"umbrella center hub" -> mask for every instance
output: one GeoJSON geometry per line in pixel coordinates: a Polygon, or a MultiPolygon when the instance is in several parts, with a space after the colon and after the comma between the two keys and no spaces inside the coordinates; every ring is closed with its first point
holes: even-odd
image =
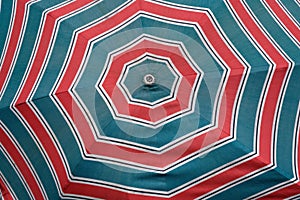
{"type": "Polygon", "coordinates": [[[146,74],[143,79],[143,80],[146,86],[147,85],[153,85],[155,82],[155,77],[151,74],[146,74]]]}

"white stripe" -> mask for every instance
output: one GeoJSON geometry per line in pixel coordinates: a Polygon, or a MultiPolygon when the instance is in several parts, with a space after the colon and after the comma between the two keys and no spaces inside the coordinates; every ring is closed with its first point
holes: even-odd
{"type": "MultiPolygon", "coordinates": [[[[206,198],[209,197],[213,196],[229,188],[231,188],[245,181],[255,177],[261,174],[274,168],[276,168],[277,165],[276,160],[276,150],[275,148],[275,153],[272,149],[271,154],[271,163],[267,166],[266,166],[261,169],[257,170],[256,171],[260,173],[256,173],[252,172],[250,176],[248,174],[243,177],[242,177],[231,182],[231,184],[227,184],[223,186],[212,191],[205,195],[206,198]],[[242,181],[238,181],[240,180],[244,178],[244,177],[248,177],[242,181]]],[[[277,107],[276,107],[278,110],[278,104],[282,105],[282,95],[279,96],[280,101],[277,101],[277,107]]],[[[286,81],[291,73],[287,73],[287,74],[285,77],[284,83],[285,83],[287,82],[286,81]]],[[[282,87],[281,90],[280,94],[286,89],[286,83],[285,86],[285,87],[282,87]]],[[[273,121],[273,131],[274,130],[274,126],[278,127],[278,120],[276,124],[275,125],[273,121]]],[[[273,136],[276,142],[277,139],[277,134],[273,135],[273,136]]],[[[251,12],[247,6],[245,6],[247,11],[251,12]]],[[[276,119],[278,112],[276,112],[274,118],[275,119],[276,119]]],[[[274,73],[274,68],[272,73],[272,77],[274,73]]],[[[281,53],[281,49],[280,48],[279,53],[281,53]]],[[[201,198],[203,198],[203,196],[198,197],[201,198]]],[[[261,127],[261,125],[257,126],[260,127],[261,127]]],[[[258,147],[259,150],[259,144],[257,147],[258,147]]],[[[272,146],[274,145],[272,142],[272,146]]],[[[240,22],[242,23],[241,19],[240,22]]],[[[261,123],[261,119],[260,122],[258,123],[261,123]]],[[[254,22],[256,21],[254,20],[253,20],[254,22]]],[[[253,39],[255,39],[254,36],[253,39]]],[[[266,90],[269,91],[269,90],[270,89],[266,90]]],[[[272,131],[274,133],[276,132],[272,131]]],[[[274,141],[273,138],[272,141],[274,141]]],[[[278,50],[278,45],[277,48],[278,50]]],[[[265,96],[264,99],[266,98],[265,96]]],[[[258,139],[259,141],[259,136],[258,139]]],[[[276,144],[275,147],[276,148],[276,144]]]]}
{"type": "MultiPolygon", "coordinates": [[[[42,145],[40,141],[32,129],[27,123],[26,121],[21,114],[16,108],[12,107],[11,109],[12,111],[22,124],[27,131],[39,150],[43,157],[46,163],[55,182],[56,187],[58,190],[59,197],[62,199],[65,199],[65,197],[71,198],[73,197],[69,195],[67,196],[63,193],[61,188],[62,188],[58,179],[58,177],[55,170],[54,169],[53,164],[47,154],[46,151],[42,145]]],[[[75,199],[78,197],[74,196],[76,197],[75,199]]]]}
{"type": "MultiPolygon", "coordinates": [[[[27,27],[28,16],[29,10],[32,5],[33,4],[38,2],[41,0],[31,0],[26,3],[23,19],[22,23],[22,27],[20,31],[20,34],[18,40],[18,45],[17,43],[16,48],[14,51],[14,55],[12,59],[13,59],[9,67],[8,73],[5,79],[4,84],[1,91],[0,92],[0,101],[6,91],[6,88],[8,84],[15,66],[17,59],[18,56],[22,45],[19,45],[23,42],[25,31],[27,27]]],[[[12,38],[10,33],[9,40],[9,42],[12,38]]],[[[14,15],[14,19],[12,20],[15,20],[15,16],[14,15]]],[[[2,65],[3,63],[1,63],[1,67],[2,65]]],[[[14,23],[16,21],[12,22],[14,23]]],[[[12,31],[12,30],[13,29],[9,30],[12,31]]],[[[6,48],[5,52],[7,50],[6,48]]],[[[8,42],[7,45],[9,44],[8,42]]],[[[4,60],[2,61],[4,62],[4,60]]],[[[17,2],[18,4],[18,1],[17,2]]],[[[16,6],[17,8],[17,5],[16,6]]]]}
{"type": "MultiPolygon", "coordinates": [[[[3,175],[1,171],[0,172],[0,179],[4,182],[6,186],[9,191],[8,191],[12,198],[15,200],[17,199],[16,195],[12,188],[10,184],[6,179],[4,175],[3,175]]],[[[4,200],[3,192],[1,190],[0,193],[0,199],[2,200],[2,199],[4,200]]]]}
{"type": "MultiPolygon", "coordinates": [[[[46,24],[45,23],[47,18],[51,16],[48,15],[48,13],[54,10],[64,6],[66,4],[70,3],[75,0],[69,0],[56,5],[46,9],[43,12],[42,17],[37,35],[34,46],[33,50],[26,68],[26,70],[23,77],[17,92],[16,93],[13,100],[11,105],[14,106],[15,106],[15,100],[16,102],[18,98],[21,93],[22,90],[25,85],[26,82],[29,75],[34,61],[37,54],[38,47],[39,47],[42,34],[46,24]]],[[[47,48],[49,51],[49,46],[47,48]]],[[[44,61],[43,62],[44,64],[44,61]]]]}
{"type": "MultiPolygon", "coordinates": [[[[297,27],[300,27],[300,22],[295,19],[295,18],[287,8],[281,0],[276,1],[278,2],[278,3],[282,8],[291,20],[295,23],[297,27]]],[[[297,0],[295,0],[296,4],[300,7],[300,2],[297,0]]]]}
{"type": "Polygon", "coordinates": [[[298,0],[294,0],[294,1],[300,8],[300,1],[298,0]]]}
{"type": "Polygon", "coordinates": [[[293,178],[289,180],[276,185],[260,192],[248,198],[251,199],[258,198],[262,197],[279,190],[283,188],[287,187],[300,181],[298,176],[299,172],[299,164],[297,159],[298,157],[298,150],[300,146],[299,145],[299,140],[298,142],[300,127],[300,103],[298,106],[296,119],[295,120],[294,132],[293,137],[293,143],[291,149],[292,153],[293,151],[292,159],[293,173],[294,177],[293,178]]]}
{"type": "Polygon", "coordinates": [[[20,169],[15,165],[13,160],[10,156],[6,151],[2,145],[0,146],[0,150],[6,158],[11,166],[12,166],[11,168],[13,169],[19,178],[20,182],[22,182],[23,185],[28,194],[31,198],[32,199],[34,199],[34,194],[33,196],[32,192],[29,187],[23,175],[23,174],[20,173],[20,169]]]}

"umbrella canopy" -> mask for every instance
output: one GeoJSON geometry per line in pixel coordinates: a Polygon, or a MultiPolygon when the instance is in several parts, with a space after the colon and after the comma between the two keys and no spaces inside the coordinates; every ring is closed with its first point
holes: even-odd
{"type": "Polygon", "coordinates": [[[295,199],[300,198],[300,142],[300,3],[296,0],[275,1],[269,0],[264,1],[150,0],[98,0],[16,0],[12,1],[0,1],[0,152],[0,182],[1,196],[6,199],[198,199],[290,198],[295,199]]]}

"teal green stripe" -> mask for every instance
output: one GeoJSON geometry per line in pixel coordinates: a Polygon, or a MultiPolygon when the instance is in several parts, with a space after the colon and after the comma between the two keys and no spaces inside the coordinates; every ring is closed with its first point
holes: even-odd
{"type": "Polygon", "coordinates": [[[264,59],[258,50],[249,40],[241,29],[236,23],[232,16],[229,12],[228,8],[222,3],[217,5],[219,6],[213,5],[209,7],[213,13],[213,14],[223,30],[230,41],[245,60],[249,63],[250,67],[250,73],[243,92],[238,114],[237,129],[236,128],[237,139],[240,143],[246,145],[244,146],[250,150],[253,150],[253,142],[254,138],[257,109],[259,109],[259,104],[260,96],[262,95],[263,87],[267,75],[267,71],[269,68],[267,61],[264,59]]]}
{"type": "Polygon", "coordinates": [[[258,176],[253,179],[249,179],[251,180],[242,183],[235,187],[228,189],[227,189],[221,193],[210,198],[208,198],[213,200],[213,199],[217,200],[222,199],[233,199],[231,198],[238,199],[245,199],[259,192],[282,182],[289,180],[289,179],[281,174],[275,170],[272,170],[268,172],[258,176]]]}
{"type": "Polygon", "coordinates": [[[17,117],[8,109],[2,111],[0,117],[3,119],[1,119],[5,125],[14,136],[20,145],[27,156],[41,181],[47,194],[50,199],[58,199],[58,193],[57,188],[55,184],[54,178],[53,178],[50,170],[40,150],[33,139],[31,135],[25,128],[21,123],[17,117]]]}
{"type": "Polygon", "coordinates": [[[292,163],[292,156],[293,151],[292,146],[295,139],[297,140],[294,135],[295,131],[294,129],[296,121],[297,109],[300,97],[300,94],[294,91],[300,91],[299,81],[300,77],[300,71],[298,67],[291,76],[283,103],[281,114],[279,118],[279,125],[277,139],[277,144],[275,144],[277,149],[276,154],[277,166],[276,168],[257,177],[253,178],[248,181],[230,189],[228,189],[221,194],[216,196],[215,199],[220,199],[228,197],[233,194],[236,194],[244,188],[249,188],[241,194],[243,198],[248,196],[253,195],[267,188],[267,187],[271,187],[281,183],[282,182],[293,178],[292,163]],[[263,183],[265,184],[258,184],[263,183]]]}
{"type": "Polygon", "coordinates": [[[299,83],[300,77],[300,67],[295,68],[291,76],[283,101],[282,109],[279,120],[279,125],[278,132],[280,133],[278,136],[277,154],[278,154],[277,158],[279,166],[287,171],[291,171],[291,160],[292,154],[291,150],[293,137],[293,134],[295,134],[295,129],[294,131],[296,121],[297,109],[299,103],[300,97],[300,93],[295,91],[300,91],[300,87],[299,83]]]}
{"type": "Polygon", "coordinates": [[[0,22],[1,20],[0,27],[0,56],[2,55],[4,48],[4,46],[6,39],[8,36],[9,24],[10,26],[12,16],[11,16],[13,12],[13,2],[15,1],[2,1],[0,15],[0,22]]]}
{"type": "MultiPolygon", "coordinates": [[[[267,188],[275,185],[287,180],[293,176],[292,167],[292,147],[295,118],[297,110],[296,111],[299,99],[299,94],[294,91],[299,91],[300,89],[298,82],[300,76],[298,68],[293,73],[289,82],[286,94],[284,98],[282,110],[280,114],[277,144],[275,144],[277,148],[277,161],[278,167],[274,169],[237,186],[231,189],[225,191],[219,195],[216,196],[212,199],[224,199],[236,194],[244,188],[249,188],[241,194],[240,198],[245,198],[267,188]],[[256,184],[262,182],[265,184],[256,184]],[[280,171],[280,174],[276,171],[280,171]]],[[[300,54],[299,50],[276,23],[258,1],[248,1],[249,5],[260,21],[275,40],[288,55],[293,60],[297,63],[299,62],[300,54]]],[[[246,122],[242,123],[247,125],[246,122]]]]}
{"type": "Polygon", "coordinates": [[[296,64],[300,64],[300,51],[299,46],[297,46],[276,22],[268,12],[265,8],[261,1],[249,0],[247,3],[259,21],[265,29],[270,35],[273,39],[280,47],[296,64]]]}

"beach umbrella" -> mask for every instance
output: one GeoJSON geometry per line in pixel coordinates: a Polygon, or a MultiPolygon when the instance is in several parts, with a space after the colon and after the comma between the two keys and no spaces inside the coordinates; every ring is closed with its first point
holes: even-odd
{"type": "Polygon", "coordinates": [[[296,0],[275,1],[269,0],[264,1],[250,0],[245,1],[171,0],[110,0],[2,0],[0,4],[0,186],[2,199],[235,199],[295,199],[300,198],[299,168],[300,154],[300,67],[300,3],[296,0]]]}

